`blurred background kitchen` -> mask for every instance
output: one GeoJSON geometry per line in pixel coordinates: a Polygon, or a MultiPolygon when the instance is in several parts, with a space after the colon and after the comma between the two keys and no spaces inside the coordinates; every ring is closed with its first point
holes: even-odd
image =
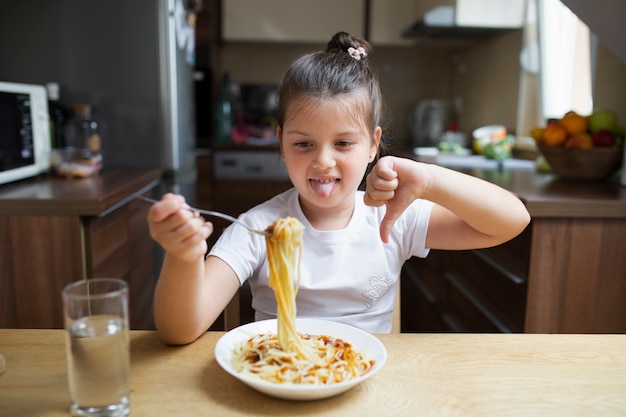
{"type": "MultiPolygon", "coordinates": [[[[484,125],[502,125],[519,139],[529,136],[531,128],[572,108],[587,114],[594,108],[612,108],[626,121],[626,47],[616,17],[623,14],[625,5],[616,0],[604,0],[591,7],[581,0],[564,0],[591,28],[591,42],[586,28],[559,0],[350,0],[313,2],[282,0],[147,0],[128,2],[121,0],[27,0],[0,4],[0,80],[36,84],[56,83],[59,89],[58,102],[69,119],[73,105],[83,103],[91,105],[100,127],[106,167],[161,167],[168,185],[205,205],[214,205],[210,195],[220,188],[207,186],[215,180],[287,180],[283,169],[276,157],[274,131],[275,90],[285,69],[296,56],[323,46],[334,32],[342,30],[367,38],[375,49],[370,61],[379,75],[386,105],[384,132],[388,142],[400,149],[437,145],[443,134],[466,146],[473,130],[484,125]],[[556,34],[571,44],[550,50],[541,46],[556,34]],[[562,94],[550,76],[569,83],[562,94]],[[564,16],[547,15],[555,5],[562,7],[564,16]],[[546,104],[556,96],[556,105],[546,104]],[[545,15],[544,25],[536,24],[545,15]]],[[[233,212],[251,203],[245,201],[220,208],[233,212]]]]}
{"type": "MultiPolygon", "coordinates": [[[[76,104],[89,105],[98,127],[105,170],[120,168],[161,169],[162,179],[156,194],[171,191],[182,193],[191,203],[236,215],[291,186],[282,165],[275,136],[276,89],[287,66],[299,55],[323,47],[333,34],[341,30],[367,38],[375,50],[369,58],[379,76],[385,103],[384,137],[394,153],[411,154],[415,148],[439,148],[443,140],[459,146],[460,152],[473,153],[472,132],[480,127],[498,125],[515,139],[514,157],[524,160],[531,171],[537,154],[530,136],[531,129],[572,109],[586,115],[594,109],[613,109],[623,125],[626,120],[626,41],[622,21],[626,13],[626,3],[618,0],[326,0],[38,0],[0,1],[0,81],[48,85],[50,113],[61,126],[69,120],[76,104]]],[[[250,320],[249,309],[241,308],[241,317],[225,318],[225,327],[250,320]]],[[[53,126],[55,146],[63,146],[62,127],[53,126]]],[[[233,302],[246,306],[249,294],[244,291],[233,302]]],[[[142,314],[150,315],[149,296],[143,298],[142,314]]],[[[145,217],[136,217],[137,226],[145,229],[145,217]]],[[[31,290],[25,287],[24,298],[31,298],[31,290]]],[[[217,231],[227,224],[215,221],[217,231]]]]}

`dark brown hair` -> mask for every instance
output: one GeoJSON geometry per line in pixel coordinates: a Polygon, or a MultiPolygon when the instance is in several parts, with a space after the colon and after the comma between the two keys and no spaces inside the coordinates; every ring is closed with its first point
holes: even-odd
{"type": "Polygon", "coordinates": [[[325,50],[311,53],[303,56],[294,61],[285,74],[279,88],[278,125],[282,128],[287,117],[290,104],[296,99],[306,99],[319,100],[343,96],[349,99],[351,104],[355,104],[355,110],[361,113],[357,115],[365,124],[371,134],[380,123],[382,115],[382,99],[378,80],[371,69],[367,57],[372,51],[371,45],[363,39],[352,36],[345,32],[337,32],[328,43],[325,50]],[[349,53],[349,48],[360,48],[367,54],[360,54],[358,59],[349,53]]]}

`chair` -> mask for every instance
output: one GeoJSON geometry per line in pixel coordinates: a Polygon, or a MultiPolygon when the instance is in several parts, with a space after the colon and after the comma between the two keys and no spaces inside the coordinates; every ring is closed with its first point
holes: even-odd
{"type": "Polygon", "coordinates": [[[400,278],[398,281],[398,288],[397,288],[395,304],[394,309],[392,313],[392,328],[391,333],[401,333],[401,303],[400,278]]]}

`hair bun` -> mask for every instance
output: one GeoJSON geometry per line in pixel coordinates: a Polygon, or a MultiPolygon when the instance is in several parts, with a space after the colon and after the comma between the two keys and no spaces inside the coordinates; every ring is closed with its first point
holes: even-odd
{"type": "Polygon", "coordinates": [[[333,53],[346,53],[358,60],[367,56],[371,51],[371,45],[364,39],[352,36],[346,32],[337,32],[328,43],[326,48],[326,52],[333,53]]]}

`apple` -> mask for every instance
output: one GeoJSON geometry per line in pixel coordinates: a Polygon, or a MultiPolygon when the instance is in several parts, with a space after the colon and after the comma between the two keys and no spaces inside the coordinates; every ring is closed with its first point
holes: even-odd
{"type": "Polygon", "coordinates": [[[589,117],[589,128],[592,134],[594,134],[602,130],[607,130],[611,132],[615,132],[618,128],[618,118],[616,114],[613,110],[609,109],[605,109],[594,111],[589,117]]]}
{"type": "Polygon", "coordinates": [[[614,145],[616,140],[615,134],[611,131],[607,129],[603,129],[596,132],[593,136],[593,143],[594,147],[610,147],[614,145]]]}

